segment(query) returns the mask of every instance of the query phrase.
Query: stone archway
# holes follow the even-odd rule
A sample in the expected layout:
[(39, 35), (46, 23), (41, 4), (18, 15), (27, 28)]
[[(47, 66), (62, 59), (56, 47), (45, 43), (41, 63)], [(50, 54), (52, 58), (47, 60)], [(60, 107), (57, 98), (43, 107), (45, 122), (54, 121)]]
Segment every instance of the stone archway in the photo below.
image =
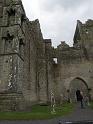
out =
[(69, 95), (71, 96), (69, 96), (72, 101), (75, 102), (76, 100), (76, 91), (79, 90), (83, 92), (84, 96), (88, 95), (88, 86), (86, 82), (81, 78), (77, 77), (78, 78), (74, 78), (70, 83), (69, 88)]

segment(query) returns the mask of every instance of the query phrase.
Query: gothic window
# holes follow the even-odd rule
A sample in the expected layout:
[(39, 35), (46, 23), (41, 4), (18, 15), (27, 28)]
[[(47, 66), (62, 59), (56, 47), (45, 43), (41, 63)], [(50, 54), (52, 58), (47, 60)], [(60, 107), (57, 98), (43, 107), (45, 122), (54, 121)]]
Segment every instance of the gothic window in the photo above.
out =
[(57, 64), (58, 64), (58, 59), (57, 58), (53, 58), (54, 63)]
[(24, 56), (24, 46), (25, 44), (22, 38), (19, 40), (19, 49), (20, 55)]
[(8, 10), (7, 9), (8, 16), (15, 16), (15, 9), (11, 8)]
[(87, 35), (89, 33), (87, 29), (86, 28), (85, 32)]
[(7, 10), (8, 16), (8, 24), (14, 24), (15, 20), (15, 14), (16, 12), (14, 8), (9, 8), (11, 9)]
[(21, 48), (22, 44), (24, 46), (25, 45), (23, 41), (23, 39), (20, 39), (19, 45)]
[(12, 51), (12, 42), (14, 38), (14, 35), (10, 34), (8, 30), (6, 34), (6, 37), (2, 38), (5, 39), (5, 50), (3, 51), (10, 53), (8, 52)]
[(15, 35), (12, 35), (8, 32), (10, 31), (7, 31), (7, 35), (6, 40), (11, 41), (13, 40), (14, 36)]
[(21, 16), (21, 24), (22, 26), (24, 19), (25, 21), (25, 15), (23, 13)]

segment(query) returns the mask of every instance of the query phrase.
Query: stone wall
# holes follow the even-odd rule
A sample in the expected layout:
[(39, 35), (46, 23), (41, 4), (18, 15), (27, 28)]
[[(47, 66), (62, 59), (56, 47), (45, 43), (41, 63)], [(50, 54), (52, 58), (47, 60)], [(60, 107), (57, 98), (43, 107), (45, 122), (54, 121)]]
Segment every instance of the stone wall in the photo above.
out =
[[(60, 94), (63, 94), (65, 98), (66, 96), (67, 98), (67, 90), (70, 90), (70, 85), (73, 80), (77, 78), (79, 78), (85, 82), (86, 82), (87, 85), (90, 90), (90, 88), (92, 89), (91, 92), (91, 96), (93, 99), (93, 84), (92, 80), (93, 82), (92, 76), (93, 74), (92, 65), (93, 67), (92, 62), (84, 61), (84, 62), (77, 64), (65, 64), (61, 63), (59, 66), (58, 64), (55, 70), (56, 75), (55, 82), (58, 88), (58, 97), (56, 97), (60, 99)], [(78, 82), (77, 85), (78, 87)]]

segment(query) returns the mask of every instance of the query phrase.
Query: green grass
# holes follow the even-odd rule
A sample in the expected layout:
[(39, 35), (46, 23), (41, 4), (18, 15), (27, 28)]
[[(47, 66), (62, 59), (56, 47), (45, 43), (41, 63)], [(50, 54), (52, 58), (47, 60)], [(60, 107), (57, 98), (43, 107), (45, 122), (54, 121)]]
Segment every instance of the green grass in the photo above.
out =
[(90, 106), (93, 110), (93, 102), (92, 103), (91, 101)]
[(62, 105), (59, 105), (55, 107), (56, 113), (57, 114), (51, 114), (51, 107), (49, 106), (44, 106), (36, 105), (32, 106), (32, 111), (30, 112), (0, 112), (0, 120), (39, 120), (48, 119), (55, 118), (60, 116), (64, 116), (71, 113), (73, 111), (74, 105), (72, 104), (66, 104)]

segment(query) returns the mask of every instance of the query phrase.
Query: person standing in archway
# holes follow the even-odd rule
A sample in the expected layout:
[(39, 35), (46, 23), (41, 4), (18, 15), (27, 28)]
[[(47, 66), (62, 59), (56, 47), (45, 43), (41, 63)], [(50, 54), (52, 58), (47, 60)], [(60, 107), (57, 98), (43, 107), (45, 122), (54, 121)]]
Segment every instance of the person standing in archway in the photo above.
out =
[(77, 102), (80, 102), (81, 104), (81, 108), (84, 108), (83, 99), (83, 92), (79, 90), (77, 90), (76, 93), (77, 98)]
[(82, 99), (84, 99), (82, 90), (80, 93), (80, 96), (81, 108), (84, 108), (84, 100)]
[(77, 102), (80, 101), (80, 90), (77, 89), (76, 94)]

